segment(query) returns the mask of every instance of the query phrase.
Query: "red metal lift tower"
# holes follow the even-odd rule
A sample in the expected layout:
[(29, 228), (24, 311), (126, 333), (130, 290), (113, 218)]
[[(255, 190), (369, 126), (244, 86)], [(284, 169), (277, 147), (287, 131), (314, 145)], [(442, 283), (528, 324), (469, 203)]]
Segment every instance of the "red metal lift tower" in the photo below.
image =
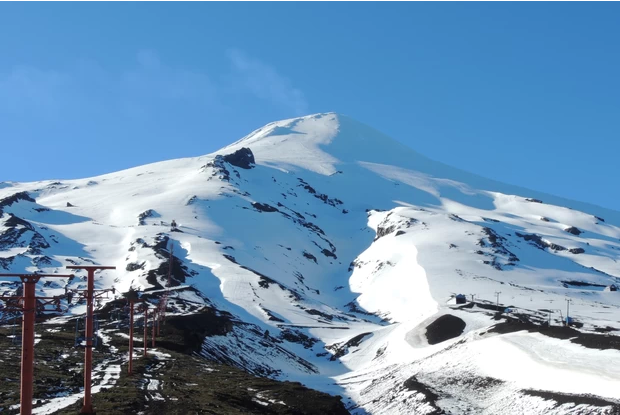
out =
[(80, 414), (94, 414), (91, 397), (92, 375), (92, 355), (94, 327), (93, 318), (94, 281), (95, 270), (117, 269), (113, 266), (83, 266), (67, 266), (68, 269), (82, 269), (87, 271), (87, 291), (84, 293), (87, 301), (86, 326), (86, 333), (85, 338), (86, 342), (85, 351), (84, 380), (84, 401)]
[[(36, 284), (41, 278), (70, 278), (74, 275), (42, 274), (0, 274), (0, 277), (16, 277), (20, 278), (23, 284), (23, 292), (22, 296), (0, 297), (0, 300), (7, 302), (10, 305), (2, 311), (23, 311), (22, 336), (21, 373), (20, 398), (20, 415), (32, 415), (32, 409), (33, 389), (34, 345), (35, 336), (34, 332), (35, 316), (37, 310), (42, 310), (45, 305), (52, 304), (56, 304), (58, 312), (60, 309), (60, 305), (59, 301), (63, 296), (51, 297), (37, 297), (35, 292)], [(36, 300), (47, 300), (38, 304)]]
[(146, 358), (147, 354), (147, 348), (148, 328), (148, 305), (146, 302), (143, 305), (144, 319), (144, 328), (143, 349), (143, 354)]
[[(129, 325), (129, 351), (128, 370), (128, 374), (131, 375), (133, 367), (133, 343), (134, 339), (133, 335), (134, 321), (134, 304), (137, 302), (145, 302), (145, 300), (139, 297), (139, 292), (131, 289), (124, 294), (125, 298), (129, 305), (130, 320)], [(145, 356), (146, 354), (146, 314), (145, 315), (145, 327), (144, 342)]]
[(158, 317), (157, 308), (156, 310), (155, 308), (154, 313), (152, 320), (152, 343), (151, 348), (155, 348), (156, 343), (155, 338), (156, 340), (156, 332), (158, 328)]

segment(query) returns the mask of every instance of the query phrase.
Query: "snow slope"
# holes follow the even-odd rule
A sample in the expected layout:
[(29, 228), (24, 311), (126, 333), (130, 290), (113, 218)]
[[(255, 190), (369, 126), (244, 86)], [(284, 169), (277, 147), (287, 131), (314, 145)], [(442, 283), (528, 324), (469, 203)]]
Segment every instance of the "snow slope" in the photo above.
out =
[[(91, 263), (115, 265), (118, 270), (99, 273), (97, 287), (135, 288), (162, 292), (169, 246), (174, 245), (174, 285), (171, 301), (180, 314), (201, 303), (232, 317), (233, 324), (223, 333), (206, 338), (203, 355), (240, 366), (254, 373), (301, 381), (309, 386), (347, 397), (352, 411), (359, 413), (530, 413), (613, 413), (620, 385), (619, 359), (620, 292), (603, 290), (620, 281), (620, 212), (506, 185), (432, 161), (376, 131), (345, 116), (329, 113), (271, 123), (211, 155), (151, 164), (93, 178), (29, 183), (0, 183), (0, 266), (8, 271), (64, 272), (64, 265)], [(38, 289), (54, 296), (84, 284), (81, 273), (71, 281), (42, 281)], [(577, 329), (559, 327), (566, 316), (567, 298)], [(466, 294), (469, 301), (469, 309), (455, 303), (455, 294)], [(72, 305), (72, 313), (83, 313), (83, 307)], [(552, 331), (539, 325), (551, 321)], [(170, 231), (173, 218), (179, 231)], [(15, 288), (5, 283), (1, 288), (8, 291)]]

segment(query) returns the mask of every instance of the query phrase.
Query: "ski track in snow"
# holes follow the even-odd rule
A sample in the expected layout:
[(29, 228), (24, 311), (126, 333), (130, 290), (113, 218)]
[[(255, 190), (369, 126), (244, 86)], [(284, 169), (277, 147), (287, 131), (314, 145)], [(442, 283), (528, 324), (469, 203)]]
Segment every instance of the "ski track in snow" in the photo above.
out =
[(154, 356), (159, 360), (154, 366), (147, 368), (147, 372), (145, 375), (145, 381), (144, 388), (147, 392), (147, 400), (159, 400), (163, 401), (166, 400), (160, 393), (163, 389), (164, 382), (154, 378), (163, 368), (167, 359), (169, 361), (170, 355), (159, 351), (155, 349), (148, 350), (149, 355)]
[[(111, 359), (103, 362), (93, 368), (92, 375), (93, 385), (91, 389), (91, 394), (94, 395), (105, 389), (112, 388), (120, 376), (121, 364), (124, 363), (116, 359)], [(41, 415), (53, 413), (74, 404), (84, 398), (83, 390), (82, 392), (52, 399), (41, 406), (33, 408), (33, 414), (37, 414)], [(98, 334), (102, 340), (104, 345), (108, 345), (110, 338), (102, 329)], [(34, 405), (37, 400), (33, 400)]]

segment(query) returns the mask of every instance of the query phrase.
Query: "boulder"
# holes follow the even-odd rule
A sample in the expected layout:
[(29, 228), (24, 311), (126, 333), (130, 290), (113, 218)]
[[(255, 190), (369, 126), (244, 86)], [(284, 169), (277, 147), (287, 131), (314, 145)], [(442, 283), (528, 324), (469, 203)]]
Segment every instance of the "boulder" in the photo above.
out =
[(255, 160), (254, 156), (252, 152), (249, 148), (244, 147), (232, 153), (223, 156), (224, 161), (232, 165), (245, 169), (252, 169), (255, 165)]

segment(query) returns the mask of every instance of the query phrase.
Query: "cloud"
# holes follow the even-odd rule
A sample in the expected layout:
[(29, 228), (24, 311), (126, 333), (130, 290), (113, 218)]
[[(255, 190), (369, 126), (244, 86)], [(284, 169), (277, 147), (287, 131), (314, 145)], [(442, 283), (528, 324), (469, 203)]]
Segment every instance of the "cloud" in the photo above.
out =
[(220, 99), (217, 85), (207, 73), (180, 68), (166, 64), (159, 57), (156, 52), (149, 50), (142, 50), (136, 56), (137, 65), (121, 74), (118, 84), (122, 94), (122, 104), (126, 114), (139, 116), (139, 118), (144, 118), (155, 103), (164, 108), (177, 109), (181, 106), (190, 107), (194, 110), (221, 108), (222, 104)]
[(217, 102), (217, 87), (206, 73), (171, 67), (163, 64), (156, 53), (151, 50), (142, 50), (137, 55), (138, 67), (124, 73), (122, 79), (124, 88), (128, 91), (146, 96), (154, 96), (159, 98), (175, 100), (180, 99), (187, 99), (213, 103)]
[(308, 110), (308, 105), (304, 96), (303, 92), (293, 86), (290, 80), (280, 74), (271, 66), (259, 60), (250, 57), (242, 51), (235, 49), (226, 52), (230, 61), (237, 80), (244, 88), (260, 99), (266, 100), (294, 111), (296, 115), (305, 115)]
[[(192, 121), (192, 117), (203, 119), (204, 113), (227, 109), (224, 103), (231, 93), (250, 93), (261, 99), (300, 115), (307, 113), (307, 104), (301, 91), (293, 87), (288, 79), (282, 76), (272, 67), (237, 50), (230, 50), (227, 55), (232, 65), (231, 72), (214, 79), (208, 72), (197, 69), (189, 69), (169, 63), (152, 50), (141, 50), (135, 56), (134, 60), (121, 65), (121, 69), (113, 70), (94, 60), (78, 60), (60, 69), (38, 68), (24, 65), (15, 66), (4, 73), (0, 72), (0, 117), (16, 117), (32, 122), (38, 120), (60, 124), (87, 118), (93, 122), (105, 122), (109, 119), (120, 125), (120, 120), (159, 123), (163, 119), (181, 118), (185, 121)], [(232, 75), (236, 89), (231, 90), (228, 81)]]

